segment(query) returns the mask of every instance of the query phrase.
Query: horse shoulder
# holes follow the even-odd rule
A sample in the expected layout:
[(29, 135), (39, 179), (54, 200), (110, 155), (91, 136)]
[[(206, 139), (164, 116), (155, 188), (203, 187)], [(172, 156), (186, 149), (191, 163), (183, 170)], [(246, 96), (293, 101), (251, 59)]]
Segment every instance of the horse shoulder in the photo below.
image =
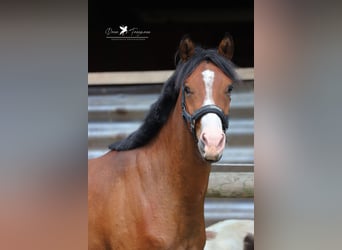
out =
[(121, 153), (112, 151), (102, 156), (94, 159), (88, 160), (88, 231), (91, 241), (89, 244), (89, 249), (104, 249), (108, 246), (112, 245), (112, 242), (116, 240), (112, 236), (114, 231), (116, 230), (113, 224), (115, 225), (118, 218), (120, 219), (120, 214), (123, 213), (124, 209), (120, 207), (120, 200), (124, 199), (124, 194), (117, 191), (121, 189), (120, 175), (123, 175), (124, 170), (118, 163), (116, 165), (118, 156), (121, 157)]

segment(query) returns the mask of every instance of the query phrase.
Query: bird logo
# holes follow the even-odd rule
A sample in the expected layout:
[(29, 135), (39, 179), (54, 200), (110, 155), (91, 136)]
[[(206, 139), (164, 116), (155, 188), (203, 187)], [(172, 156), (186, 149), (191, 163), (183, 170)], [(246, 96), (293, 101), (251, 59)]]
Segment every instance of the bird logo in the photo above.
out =
[(120, 35), (123, 35), (127, 33), (128, 32), (127, 28), (128, 30), (128, 26), (119, 26), (121, 30)]

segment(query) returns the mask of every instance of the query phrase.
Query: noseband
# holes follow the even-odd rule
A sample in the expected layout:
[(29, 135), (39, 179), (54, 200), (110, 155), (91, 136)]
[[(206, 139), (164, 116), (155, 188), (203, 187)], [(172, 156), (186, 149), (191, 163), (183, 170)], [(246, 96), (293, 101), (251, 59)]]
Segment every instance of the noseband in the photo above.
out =
[(228, 128), (229, 126), (229, 116), (224, 114), (223, 110), (217, 106), (212, 104), (203, 106), (194, 112), (192, 115), (188, 113), (186, 109), (184, 84), (182, 90), (182, 104), (181, 102), (182, 108), (182, 115), (185, 121), (189, 123), (190, 125), (190, 130), (194, 137), (197, 142), (197, 139), (195, 127), (196, 123), (200, 118), (206, 114), (211, 113), (213, 113), (219, 116), (222, 122), (222, 129), (224, 133)]

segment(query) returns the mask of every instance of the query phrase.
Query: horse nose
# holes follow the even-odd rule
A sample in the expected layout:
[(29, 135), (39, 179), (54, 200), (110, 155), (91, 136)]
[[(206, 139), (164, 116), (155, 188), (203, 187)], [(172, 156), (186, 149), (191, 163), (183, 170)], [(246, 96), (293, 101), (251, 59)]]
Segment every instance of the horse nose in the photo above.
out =
[(202, 132), (200, 136), (200, 141), (201, 141), (204, 148), (203, 147), (204, 158), (208, 160), (217, 161), (222, 155), (223, 150), (225, 146), (225, 139), (226, 139), (225, 135), (223, 131), (217, 132), (219, 131), (205, 131), (207, 132)]
[(207, 133), (203, 132), (200, 137), (200, 138), (206, 146), (211, 147), (221, 148), (223, 146), (224, 138), (224, 134), (223, 132), (218, 134), (211, 133)]

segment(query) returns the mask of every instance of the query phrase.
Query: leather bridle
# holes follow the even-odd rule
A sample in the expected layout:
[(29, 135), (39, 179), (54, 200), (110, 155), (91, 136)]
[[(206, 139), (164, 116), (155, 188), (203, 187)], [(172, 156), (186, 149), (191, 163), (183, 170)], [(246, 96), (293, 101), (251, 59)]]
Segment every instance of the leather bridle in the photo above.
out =
[(190, 124), (190, 130), (194, 137), (197, 142), (196, 130), (195, 127), (196, 123), (200, 118), (206, 114), (211, 113), (213, 113), (219, 116), (222, 122), (222, 129), (224, 132), (228, 129), (229, 125), (229, 116), (225, 114), (221, 108), (213, 104), (203, 106), (194, 112), (192, 115), (188, 113), (186, 109), (185, 96), (185, 87), (183, 84), (182, 91), (182, 103), (181, 101), (182, 109), (182, 115), (185, 121)]

